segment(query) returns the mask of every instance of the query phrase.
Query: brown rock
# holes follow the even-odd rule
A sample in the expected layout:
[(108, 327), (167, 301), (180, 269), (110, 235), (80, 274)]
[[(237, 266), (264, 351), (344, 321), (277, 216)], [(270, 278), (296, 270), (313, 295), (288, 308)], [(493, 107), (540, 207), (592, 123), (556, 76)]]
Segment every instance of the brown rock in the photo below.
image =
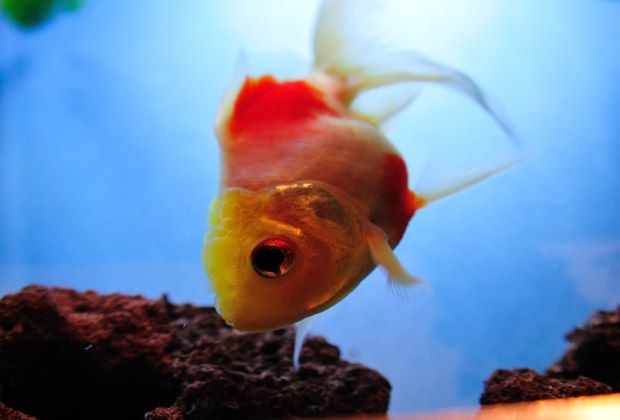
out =
[(479, 401), (483, 404), (505, 403), (545, 399), (561, 398), (620, 392), (620, 305), (614, 311), (598, 311), (592, 315), (586, 325), (578, 327), (568, 334), (569, 347), (565, 355), (542, 376), (531, 369), (498, 370), (485, 383), (485, 389)]
[(4, 404), (0, 401), (0, 419), (7, 420), (35, 420), (35, 418), (13, 409)]
[(292, 370), (293, 329), (257, 334), (241, 334), (226, 326), (212, 308), (172, 305), (164, 298), (154, 301), (137, 296), (112, 295), (102, 296), (93, 292), (79, 293), (73, 290), (32, 286), (0, 299), (0, 400), (19, 410), (34, 416), (55, 419), (80, 418), (143, 418), (146, 413), (148, 419), (184, 419), (215, 417), (300, 416), (386, 412), (389, 400), (390, 386), (386, 379), (373, 370), (341, 360), (338, 349), (319, 337), (309, 338), (302, 353), (302, 365), (298, 373)]
[(485, 389), (480, 398), (480, 404), (486, 404), (507, 403), (548, 399), (564, 398), (588, 395), (605, 394), (612, 392), (611, 386), (583, 377), (579, 377), (575, 379), (555, 378), (539, 374), (534, 370), (522, 368), (513, 370), (497, 370), (485, 383)]
[(184, 416), (182, 412), (176, 407), (168, 407), (166, 408), (157, 408), (153, 410), (145, 415), (145, 420), (183, 420)]
[(600, 311), (593, 314), (586, 324), (575, 329), (568, 334), (569, 347), (565, 355), (549, 369), (548, 373), (554, 376), (572, 378), (580, 376), (585, 376), (610, 385), (615, 392), (620, 392), (620, 305), (613, 311)]

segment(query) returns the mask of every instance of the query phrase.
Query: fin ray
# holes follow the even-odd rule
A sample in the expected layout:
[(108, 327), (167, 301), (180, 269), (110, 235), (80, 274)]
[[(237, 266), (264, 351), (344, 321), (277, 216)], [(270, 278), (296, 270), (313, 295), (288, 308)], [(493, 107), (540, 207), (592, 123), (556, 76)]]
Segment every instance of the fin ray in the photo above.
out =
[[(433, 83), (440, 84), (461, 92), (474, 101), (489, 114), (518, 146), (518, 142), (508, 121), (489, 100), (481, 88), (466, 74), (426, 58), (418, 53), (403, 51), (395, 47), (395, 42), (388, 42), (375, 23), (377, 13), (381, 11), (376, 3), (368, 0), (324, 0), (320, 10), (314, 40), (314, 69), (342, 79), (346, 80), (346, 91), (343, 95), (343, 101), (348, 105), (363, 91), (403, 83)], [(407, 100), (385, 97), (381, 106), (371, 113), (361, 111), (361, 115), (368, 115), (371, 122), (379, 124), (406, 108), (416, 96), (416, 92), (412, 92)]]
[(394, 282), (400, 286), (410, 286), (422, 283), (422, 281), (407, 272), (394, 253), (388, 242), (387, 236), (380, 228), (370, 223), (367, 232), (367, 240), (373, 262), (386, 270), (388, 274), (390, 282)]
[(416, 195), (422, 198), (424, 205), (434, 202), (457, 193), (466, 188), (507, 170), (515, 166), (529, 158), (529, 156), (523, 156), (516, 159), (509, 160), (488, 168), (476, 171), (458, 178), (442, 186), (426, 190), (416, 190)]

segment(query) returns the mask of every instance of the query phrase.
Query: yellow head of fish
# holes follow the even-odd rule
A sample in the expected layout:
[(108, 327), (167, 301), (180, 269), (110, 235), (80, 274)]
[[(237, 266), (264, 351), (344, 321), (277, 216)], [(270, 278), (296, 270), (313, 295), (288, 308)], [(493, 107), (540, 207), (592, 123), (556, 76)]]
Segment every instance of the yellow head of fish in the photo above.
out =
[(211, 230), (207, 237), (203, 253), (203, 261), (217, 299), (217, 309), (226, 321), (240, 330), (253, 331), (282, 327), (319, 311), (346, 295), (355, 285), (351, 285), (349, 279), (361, 277), (370, 267), (358, 262), (369, 260), (363, 221), (351, 206), (340, 200), (324, 186), (316, 183), (305, 182), (272, 187), (255, 192), (238, 189), (227, 189), (213, 203), (209, 219)]

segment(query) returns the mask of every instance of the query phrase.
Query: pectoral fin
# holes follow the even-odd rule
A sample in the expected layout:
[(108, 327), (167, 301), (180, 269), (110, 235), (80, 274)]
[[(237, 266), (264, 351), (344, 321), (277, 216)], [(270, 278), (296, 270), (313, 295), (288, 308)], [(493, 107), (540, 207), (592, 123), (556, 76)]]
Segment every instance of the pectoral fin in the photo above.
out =
[(390, 282), (398, 286), (409, 286), (422, 283), (424, 282), (408, 273), (401, 264), (389, 244), (387, 237), (383, 231), (375, 225), (370, 224), (367, 230), (367, 241), (372, 259), (375, 264), (384, 268), (388, 274)]
[(464, 189), (496, 175), (509, 169), (532, 157), (532, 155), (521, 155), (516, 158), (502, 162), (494, 166), (486, 168), (472, 171), (468, 174), (456, 174), (452, 180), (432, 189), (416, 188), (416, 195), (422, 200), (425, 205), (452, 195)]

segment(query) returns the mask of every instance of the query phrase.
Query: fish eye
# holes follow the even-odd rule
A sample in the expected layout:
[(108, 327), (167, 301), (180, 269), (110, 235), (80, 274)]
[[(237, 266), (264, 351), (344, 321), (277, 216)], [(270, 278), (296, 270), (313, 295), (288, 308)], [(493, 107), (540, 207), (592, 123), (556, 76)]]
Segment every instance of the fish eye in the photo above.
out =
[(282, 238), (270, 238), (259, 243), (252, 252), (251, 257), (252, 266), (259, 275), (269, 278), (276, 278), (285, 275), (291, 268), (293, 264), (295, 256), (295, 246), (289, 241)]

